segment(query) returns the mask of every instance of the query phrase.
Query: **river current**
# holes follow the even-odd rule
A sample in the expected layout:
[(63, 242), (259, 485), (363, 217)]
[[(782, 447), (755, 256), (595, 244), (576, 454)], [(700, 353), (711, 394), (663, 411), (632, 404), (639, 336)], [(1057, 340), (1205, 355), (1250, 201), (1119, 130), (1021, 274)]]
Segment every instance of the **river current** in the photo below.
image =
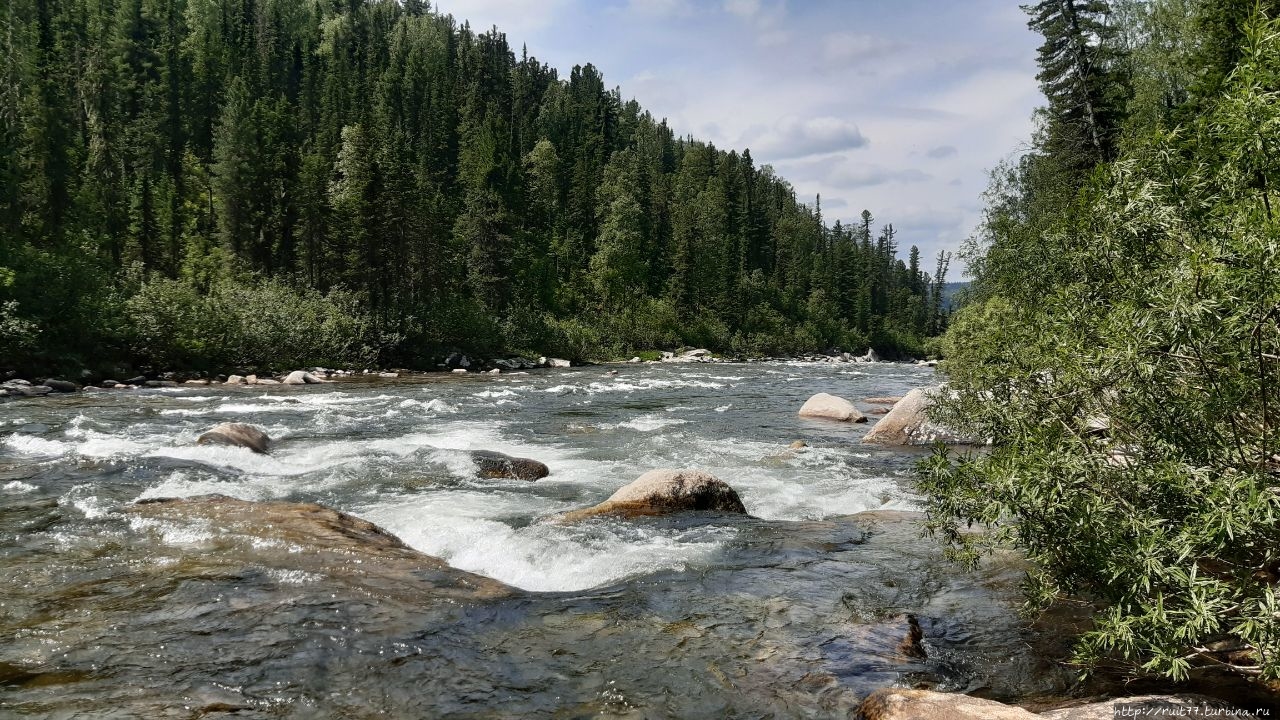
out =
[[(51, 717), (822, 717), (847, 714), (867, 692), (890, 683), (971, 692), (1007, 700), (1060, 693), (1071, 679), (1038, 653), (1039, 640), (1017, 613), (1016, 584), (1022, 572), (1015, 558), (995, 558), (972, 574), (948, 563), (907, 512), (917, 508), (909, 471), (920, 454), (861, 445), (867, 426), (800, 419), (796, 411), (812, 393), (828, 392), (860, 401), (935, 383), (932, 369), (896, 364), (776, 363), (606, 366), (497, 375), (442, 375), (350, 380), (313, 386), (190, 386), (55, 396), (0, 404), (0, 715)], [(121, 510), (140, 499), (214, 494), (244, 499), (316, 502), (374, 522), (423, 553), (512, 587), (502, 597), (465, 599), (433, 595), (415, 576), (373, 587), (305, 564), (220, 558), (216, 526), (132, 517)], [(595, 504), (651, 468), (702, 468), (734, 486), (750, 514), (546, 522), (557, 514)], [(552, 474), (539, 482), (477, 479), (470, 450), (492, 450), (543, 461)], [(194, 443), (201, 431), (226, 420), (261, 425), (276, 441), (271, 455)], [(922, 652), (902, 652), (912, 621), (920, 627)]]

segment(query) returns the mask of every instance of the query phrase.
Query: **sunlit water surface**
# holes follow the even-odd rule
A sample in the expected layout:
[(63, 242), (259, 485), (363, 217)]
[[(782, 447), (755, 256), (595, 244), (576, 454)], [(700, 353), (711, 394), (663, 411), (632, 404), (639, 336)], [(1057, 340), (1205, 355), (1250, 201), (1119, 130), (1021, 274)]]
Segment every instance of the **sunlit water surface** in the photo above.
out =
[[(76, 394), (0, 404), (0, 555), (6, 587), (0, 597), (0, 710), (3, 714), (99, 717), (363, 717), (384, 714), (419, 717), (819, 717), (846, 712), (873, 688), (897, 682), (1015, 698), (1061, 690), (1069, 680), (1033, 652), (1011, 590), (1022, 572), (1013, 560), (995, 561), (973, 574), (947, 563), (913, 523), (892, 515), (848, 517), (868, 510), (914, 510), (909, 469), (918, 455), (860, 445), (867, 426), (798, 419), (796, 411), (809, 395), (826, 391), (859, 401), (933, 383), (933, 370), (911, 366), (754, 363), (602, 367), (484, 376), (442, 375), (293, 387), (199, 387)], [(214, 528), (128, 518), (118, 510), (138, 499), (208, 495), (317, 502), (375, 522), (423, 552), (516, 588), (507, 598), (465, 602), (413, 590), (381, 593), (319, 573), (247, 563), (229, 568), (212, 557)], [(547, 523), (556, 514), (597, 503), (650, 468), (700, 467), (733, 485), (750, 514)], [(535, 483), (476, 479), (467, 450), (493, 450), (544, 461), (552, 475)], [(224, 420), (258, 424), (277, 440), (271, 455), (194, 443), (200, 432)], [(898, 653), (908, 612), (919, 618), (927, 658)]]

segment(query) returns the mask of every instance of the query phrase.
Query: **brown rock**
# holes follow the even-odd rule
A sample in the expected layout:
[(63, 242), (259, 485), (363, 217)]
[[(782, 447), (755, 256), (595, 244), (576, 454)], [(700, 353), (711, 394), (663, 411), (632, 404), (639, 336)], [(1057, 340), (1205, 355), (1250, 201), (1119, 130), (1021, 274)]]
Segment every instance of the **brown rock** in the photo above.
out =
[(797, 440), (792, 442), (789, 446), (790, 449), (802, 449), (808, 447), (806, 442), (801, 440)]
[(530, 481), (534, 481), (549, 475), (549, 469), (544, 463), (528, 458), (513, 457), (500, 453), (489, 451), (473, 451), (471, 456), (477, 467), (477, 474), (483, 478), (505, 478)]
[(248, 448), (257, 453), (267, 453), (270, 447), (271, 439), (266, 433), (254, 426), (241, 423), (224, 423), (218, 425), (201, 435), (197, 440), (197, 444), (221, 444)]
[(856, 716), (865, 720), (1035, 720), (1038, 716), (1026, 710), (996, 702), (953, 693), (943, 693), (921, 690), (893, 688), (882, 688), (869, 695), (859, 707)]
[(825, 393), (818, 393), (810, 398), (802, 407), (799, 412), (800, 417), (815, 418), (857, 423), (866, 422), (867, 418), (848, 400)]
[(901, 401), (904, 397), (896, 396), (880, 396), (878, 397), (872, 397), (864, 399), (863, 403), (882, 405), (893, 405)]
[(713, 511), (745, 514), (746, 510), (738, 495), (729, 485), (709, 474), (697, 470), (658, 469), (647, 472), (634, 481), (615, 492), (608, 500), (593, 507), (568, 513), (559, 518), (564, 521), (573, 521), (600, 515), (619, 515), (625, 517), (668, 514), (689, 511)]

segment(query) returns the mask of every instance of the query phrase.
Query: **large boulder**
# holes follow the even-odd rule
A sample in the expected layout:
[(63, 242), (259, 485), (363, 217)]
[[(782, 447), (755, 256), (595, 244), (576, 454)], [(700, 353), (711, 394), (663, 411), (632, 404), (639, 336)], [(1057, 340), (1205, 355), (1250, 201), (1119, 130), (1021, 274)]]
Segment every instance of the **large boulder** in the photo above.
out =
[(571, 367), (571, 361), (565, 359), (555, 358), (549, 358), (546, 363), (548, 367), (557, 368), (566, 368)]
[(710, 511), (745, 514), (746, 510), (737, 493), (726, 483), (703, 471), (683, 469), (656, 469), (648, 472), (617, 491), (605, 501), (593, 507), (567, 513), (561, 519), (569, 522), (600, 515), (616, 515), (627, 517), (669, 514), (688, 511)]
[(176, 524), (195, 523), (209, 539), (184, 567), (236, 574), (252, 567), (256, 573), (264, 567), (289, 572), (303, 572), (325, 577), (340, 587), (348, 583), (375, 591), (377, 595), (420, 604), (438, 598), (456, 600), (479, 600), (509, 595), (512, 589), (500, 582), (452, 568), (443, 561), (408, 547), (399, 538), (370, 522), (317, 504), (275, 501), (254, 503), (217, 494), (181, 499), (149, 499), (123, 509), (130, 516)]
[(848, 400), (825, 393), (818, 393), (805, 402), (799, 412), (800, 417), (815, 418), (857, 423), (866, 422), (867, 418)]
[(920, 445), (925, 446), (940, 442), (951, 444), (974, 444), (973, 440), (961, 437), (952, 431), (930, 422), (926, 412), (931, 402), (930, 394), (940, 388), (917, 388), (911, 391), (874, 425), (864, 438), (862, 442), (885, 445)]
[(197, 444), (217, 444), (244, 447), (258, 453), (265, 453), (269, 450), (271, 441), (270, 437), (260, 429), (251, 425), (240, 423), (224, 423), (216, 426), (198, 437)]
[(455, 352), (445, 358), (444, 365), (449, 369), (467, 369), (472, 365), (471, 360), (465, 355), (461, 353)]
[(301, 370), (297, 370), (288, 374), (281, 382), (288, 385), (317, 384), (323, 382), (321, 379), (309, 372)]
[(51, 388), (53, 392), (60, 393), (73, 393), (79, 390), (79, 386), (75, 383), (63, 380), (50, 378), (45, 380), (43, 385)]
[(492, 451), (472, 451), (471, 457), (477, 468), (477, 474), (483, 478), (501, 478), (534, 481), (549, 475), (549, 469), (544, 463), (528, 458), (515, 457)]

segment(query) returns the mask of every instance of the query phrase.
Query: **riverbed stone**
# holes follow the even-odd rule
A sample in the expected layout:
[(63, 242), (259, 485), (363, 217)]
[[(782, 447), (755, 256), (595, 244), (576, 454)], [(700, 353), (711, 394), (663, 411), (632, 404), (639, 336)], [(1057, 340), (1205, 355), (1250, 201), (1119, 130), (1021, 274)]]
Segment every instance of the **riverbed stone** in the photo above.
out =
[(564, 521), (574, 521), (601, 515), (614, 515), (626, 517), (661, 515), (690, 511), (711, 511), (728, 513), (745, 514), (746, 509), (737, 493), (726, 483), (706, 472), (688, 469), (656, 469), (645, 473), (631, 483), (618, 490), (607, 500), (593, 507), (568, 513), (559, 518)]
[(882, 405), (887, 405), (892, 406), (903, 400), (903, 396), (878, 396), (874, 397), (869, 397), (864, 399), (863, 402), (867, 404)]
[(477, 468), (477, 473), (480, 477), (494, 479), (500, 478), (533, 481), (543, 478), (550, 474), (549, 468), (543, 463), (529, 458), (515, 457), (492, 451), (472, 451), (471, 457)]
[(198, 437), (197, 444), (220, 444), (247, 448), (257, 453), (266, 453), (270, 450), (271, 439), (265, 432), (254, 426), (242, 423), (221, 423)]
[(565, 359), (555, 358), (549, 358), (547, 361), (547, 366), (554, 368), (566, 368), (571, 367), (571, 361)]
[(799, 412), (800, 417), (814, 418), (857, 423), (866, 422), (867, 418), (850, 402), (843, 398), (825, 393), (819, 393), (814, 395), (805, 402)]

